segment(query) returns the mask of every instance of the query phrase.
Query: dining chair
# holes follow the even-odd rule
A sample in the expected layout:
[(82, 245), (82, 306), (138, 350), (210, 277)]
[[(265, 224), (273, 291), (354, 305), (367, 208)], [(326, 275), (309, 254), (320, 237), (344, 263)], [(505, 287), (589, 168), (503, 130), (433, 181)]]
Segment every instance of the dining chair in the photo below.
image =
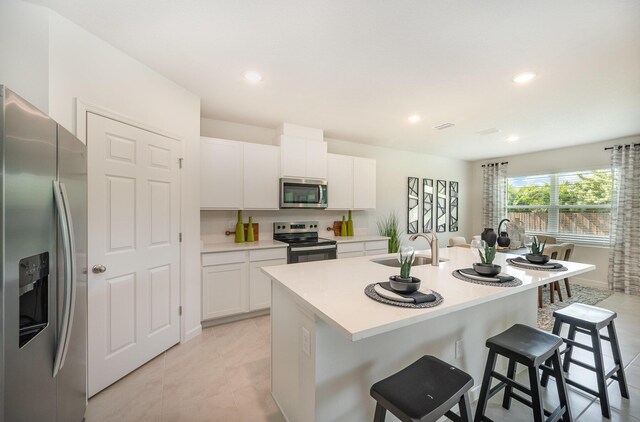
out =
[(547, 245), (556, 244), (557, 242), (556, 238), (551, 236), (543, 235), (536, 235), (535, 237), (537, 238), (539, 243), (546, 242)]
[(465, 237), (457, 236), (458, 237), (453, 237), (449, 239), (449, 246), (452, 247), (456, 246), (461, 247), (469, 247), (469, 244), (467, 244)]
[[(575, 245), (571, 243), (563, 243), (559, 246), (563, 247), (563, 253), (558, 259), (565, 261), (570, 261), (572, 255), (574, 250)], [(568, 278), (565, 278), (564, 281), (567, 294), (568, 297), (571, 297), (571, 292), (569, 280)]]
[[(545, 247), (544, 254), (550, 257), (550, 259), (558, 259), (563, 260), (564, 254), (564, 246), (552, 244)], [(550, 283), (549, 282), (550, 296), (550, 303), (553, 304), (555, 300), (555, 296), (554, 292), (557, 292), (558, 298), (561, 302), (563, 299), (559, 281), (555, 281)], [(542, 308), (542, 304), (543, 286), (538, 286), (538, 304), (539, 308)]]

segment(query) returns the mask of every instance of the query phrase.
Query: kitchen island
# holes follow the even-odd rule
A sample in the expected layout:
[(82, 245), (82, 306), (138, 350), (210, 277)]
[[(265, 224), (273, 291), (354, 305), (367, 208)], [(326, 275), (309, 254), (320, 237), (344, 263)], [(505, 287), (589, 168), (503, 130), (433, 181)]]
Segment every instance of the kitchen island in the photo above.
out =
[[(505, 259), (516, 256), (499, 253), (494, 262), (503, 266), (503, 271), (522, 280), (524, 285), (512, 288), (476, 284), (460, 280), (450, 275), (454, 270), (471, 266), (474, 257), (467, 248), (440, 249), (441, 263), (437, 266), (425, 265), (412, 267), (411, 275), (422, 279), (421, 290), (432, 289), (444, 296), (443, 303), (433, 308), (411, 309), (382, 304), (367, 297), (363, 291), (368, 284), (384, 281), (391, 275), (399, 274), (399, 268), (389, 267), (373, 261), (394, 256), (364, 257), (268, 267), (262, 270), (272, 279), (271, 331), (272, 365), (272, 395), (288, 421), (373, 421), (374, 401), (369, 395), (369, 388), (375, 382), (400, 370), (424, 354), (434, 355), (471, 374), (475, 381), (472, 397), (477, 395), (486, 356), (485, 340), (518, 322), (535, 326), (537, 311), (537, 286), (593, 270), (593, 265), (565, 262), (568, 272), (524, 270), (507, 264)], [(430, 255), (429, 251), (418, 251), (419, 255)], [(388, 420), (396, 420), (392, 415), (388, 414)]]

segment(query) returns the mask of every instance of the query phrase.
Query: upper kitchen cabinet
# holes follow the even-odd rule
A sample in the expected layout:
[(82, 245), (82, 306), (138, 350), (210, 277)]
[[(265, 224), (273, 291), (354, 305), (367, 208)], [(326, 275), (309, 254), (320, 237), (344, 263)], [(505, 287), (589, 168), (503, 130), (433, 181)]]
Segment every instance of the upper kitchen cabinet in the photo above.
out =
[(374, 159), (370, 159), (358, 157), (353, 157), (353, 209), (376, 209), (376, 162)]
[(283, 135), (280, 138), (281, 166), (281, 177), (298, 178), (323, 179), (327, 179), (327, 144), (323, 141), (304, 139)]
[(244, 155), (243, 164), (244, 162), (243, 205), (243, 209), (279, 209), (279, 186), (280, 164), (280, 150), (277, 146), (245, 143), (243, 149)]
[(239, 209), (279, 209), (278, 196), (280, 157), (279, 148), (275, 146), (247, 143), (220, 139), (201, 137), (201, 209), (208, 209), (232, 210)]
[(243, 195), (243, 144), (239, 142), (213, 138), (201, 137), (200, 163), (201, 179), (200, 188), (201, 208), (208, 209), (242, 209)]
[(327, 153), (328, 209), (336, 209), (340, 210), (351, 209), (376, 209), (376, 161), (372, 159)]

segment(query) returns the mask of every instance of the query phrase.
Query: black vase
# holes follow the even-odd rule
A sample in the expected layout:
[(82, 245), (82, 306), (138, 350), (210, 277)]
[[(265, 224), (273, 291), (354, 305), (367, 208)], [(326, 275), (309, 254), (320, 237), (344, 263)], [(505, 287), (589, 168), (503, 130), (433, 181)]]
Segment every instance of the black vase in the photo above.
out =
[(501, 232), (499, 238), (498, 236), (497, 242), (500, 247), (508, 247), (510, 244), (510, 237), (509, 239), (508, 234), (505, 230), (504, 232)]
[(485, 241), (489, 247), (491, 247), (495, 246), (497, 238), (497, 234), (495, 232), (493, 228), (485, 228), (483, 232), (481, 234), (481, 240)]

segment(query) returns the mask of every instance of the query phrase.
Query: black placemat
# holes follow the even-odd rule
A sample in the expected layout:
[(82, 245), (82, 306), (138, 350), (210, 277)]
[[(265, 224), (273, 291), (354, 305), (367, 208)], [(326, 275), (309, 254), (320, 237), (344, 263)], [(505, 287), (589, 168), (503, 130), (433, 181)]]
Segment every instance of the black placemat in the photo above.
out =
[(419, 304), (408, 302), (399, 302), (388, 299), (381, 296), (375, 291), (375, 285), (379, 283), (373, 283), (366, 286), (364, 290), (365, 295), (375, 301), (386, 304), (394, 306), (409, 308), (429, 308), (437, 306), (443, 302), (444, 298), (440, 294), (435, 291), (431, 291), (436, 298), (436, 300), (431, 302), (424, 302)]
[(556, 265), (556, 268), (547, 268), (544, 266), (531, 263), (524, 258), (518, 257), (520, 258), (510, 258), (506, 260), (510, 264), (516, 267), (524, 269), (529, 269), (539, 271), (550, 271), (554, 272), (563, 271), (569, 270), (560, 263), (552, 263)]
[(453, 270), (452, 275), (456, 278), (466, 282), (483, 285), (497, 287), (515, 287), (519, 286), (523, 284), (522, 280), (515, 277), (512, 281), (503, 282), (489, 281), (483, 281), (467, 277), (458, 270)]

